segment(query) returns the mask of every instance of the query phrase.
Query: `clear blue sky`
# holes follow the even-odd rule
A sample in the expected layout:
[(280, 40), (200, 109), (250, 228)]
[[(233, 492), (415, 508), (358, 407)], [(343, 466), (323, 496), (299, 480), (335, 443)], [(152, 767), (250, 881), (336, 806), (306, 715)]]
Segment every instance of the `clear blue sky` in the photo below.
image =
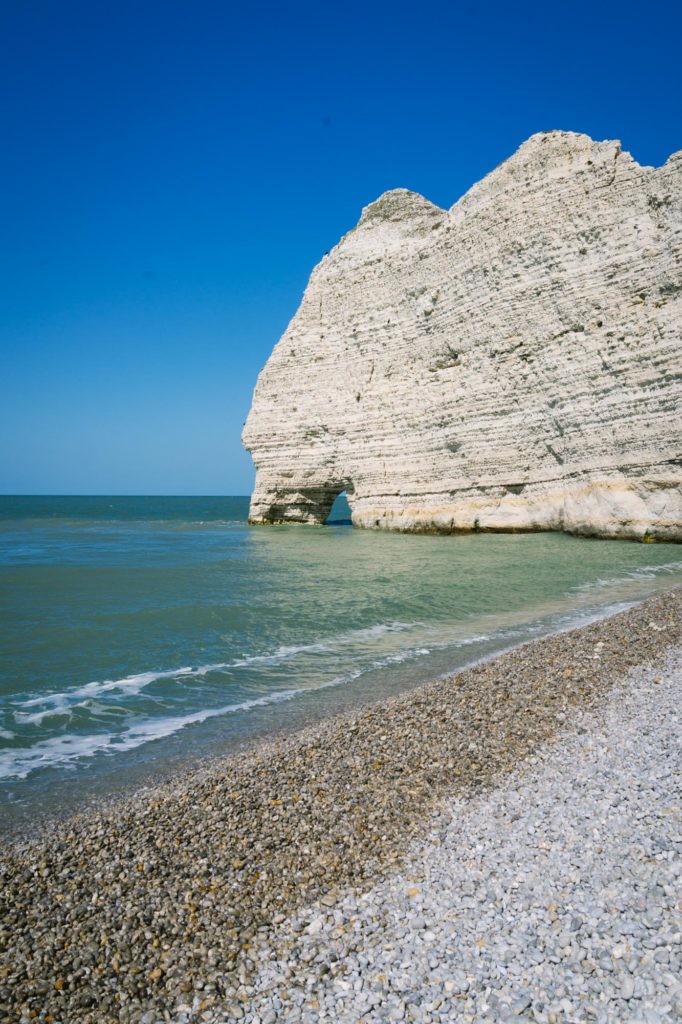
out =
[(388, 188), (408, 187), (447, 207), (535, 131), (557, 128), (584, 131), (597, 138), (619, 138), (640, 163), (659, 164), (682, 145), (682, 5), (678, 2), (475, 3), (233, 2), (122, 0), (0, 0), (0, 491), (6, 493), (248, 493), (254, 473), (239, 440), (256, 376), (294, 311), (314, 263), (356, 222), (362, 207)]

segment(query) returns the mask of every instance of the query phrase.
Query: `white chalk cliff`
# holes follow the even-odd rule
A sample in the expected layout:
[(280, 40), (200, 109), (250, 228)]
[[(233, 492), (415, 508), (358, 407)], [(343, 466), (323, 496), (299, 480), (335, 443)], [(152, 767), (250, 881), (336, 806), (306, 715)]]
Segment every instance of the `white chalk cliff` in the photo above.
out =
[(392, 190), (364, 209), (360, 221), (314, 269), (299, 308), (260, 375), (242, 438), (258, 469), (250, 513), (251, 522), (324, 523), (336, 495), (347, 491), (355, 525), (408, 531), (559, 530), (599, 536), (682, 540), (682, 151), (659, 168), (641, 167), (614, 141), (596, 142), (581, 133), (552, 132), (535, 135), (446, 212), (406, 189)]

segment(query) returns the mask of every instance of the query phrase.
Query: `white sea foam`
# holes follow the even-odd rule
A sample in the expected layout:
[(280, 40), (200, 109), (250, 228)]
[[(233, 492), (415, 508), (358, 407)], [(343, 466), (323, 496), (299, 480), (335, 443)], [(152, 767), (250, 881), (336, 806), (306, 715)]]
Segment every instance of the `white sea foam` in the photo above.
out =
[(137, 693), (149, 685), (161, 679), (177, 679), (201, 677), (215, 671), (221, 671), (231, 667), (230, 663), (224, 662), (204, 665), (194, 668), (190, 666), (185, 666), (175, 669), (144, 672), (132, 675), (115, 680), (94, 681), (68, 692), (69, 697), (84, 698), (91, 697), (107, 692), (120, 690), (129, 693)]
[(171, 735), (190, 725), (200, 723), (211, 718), (287, 701), (300, 695), (347, 684), (362, 675), (365, 670), (359, 668), (346, 674), (337, 676), (314, 687), (292, 689), (271, 693), (236, 704), (201, 711), (186, 715), (161, 717), (157, 719), (146, 719), (131, 726), (119, 733), (84, 735), (69, 734), (44, 740), (30, 748), (17, 748), (0, 752), (0, 778), (24, 779), (34, 771), (44, 768), (64, 767), (74, 762), (100, 754), (105, 755), (116, 754)]
[[(71, 716), (71, 710), (65, 695), (54, 695), (55, 699), (50, 699), (48, 706), (41, 709), (35, 712), (27, 712), (16, 710), (12, 713), (17, 725), (41, 725), (46, 718), (55, 717)], [(34, 706), (38, 701), (27, 701), (24, 706)]]
[[(412, 629), (417, 625), (393, 621), (355, 630), (308, 644), (292, 645), (282, 645), (270, 653), (249, 655), (230, 661), (136, 673), (117, 679), (98, 680), (61, 692), (40, 695), (23, 700), (20, 708), (14, 712), (15, 721), (22, 724), (39, 724), (47, 717), (66, 714), (70, 707), (85, 699), (97, 697), (105, 693), (119, 692), (128, 695), (135, 695), (159, 680), (176, 680), (181, 681), (203, 677), (214, 672), (224, 672), (244, 667), (282, 664), (300, 655), (327, 653), (333, 653), (336, 648), (359, 642), (375, 640), (386, 634)], [(37, 707), (38, 711), (29, 714), (23, 709)]]
[(608, 588), (626, 584), (631, 581), (656, 580), (659, 576), (673, 574), (682, 571), (682, 561), (675, 561), (656, 565), (647, 565), (624, 571), (622, 575), (612, 577), (600, 578), (575, 586), (572, 590), (577, 593), (590, 593)]
[[(311, 644), (283, 645), (268, 654), (248, 656), (234, 661), (139, 673), (113, 680), (96, 681), (66, 692), (29, 698), (22, 707), (40, 707), (34, 712), (14, 711), (18, 724), (39, 724), (48, 716), (62, 716), (81, 706), (101, 714), (125, 712), (124, 706), (100, 705), (96, 698), (107, 692), (137, 693), (159, 679), (185, 680), (244, 666), (272, 665), (311, 653), (330, 653), (349, 644), (377, 639), (391, 632), (403, 632), (419, 628), (421, 644), (400, 649), (364, 662), (353, 669), (316, 685), (271, 693), (239, 703), (187, 714), (139, 720), (120, 731), (86, 735), (66, 734), (43, 740), (31, 747), (7, 749), (0, 752), (0, 777), (21, 779), (41, 768), (62, 767), (93, 756), (116, 754), (174, 734), (188, 726), (214, 718), (292, 699), (297, 696), (347, 684), (370, 672), (401, 664), (436, 652), (492, 643), (499, 650), (505, 643), (511, 646), (538, 633), (561, 632), (586, 624), (630, 607), (633, 602), (621, 601), (611, 604), (559, 612), (545, 619), (495, 628), (487, 632), (453, 635), (451, 626), (445, 623), (438, 626), (392, 622), (353, 631)], [(10, 730), (0, 730), (0, 738), (14, 738)], [(679, 563), (672, 563), (662, 568), (674, 571)]]
[(388, 623), (382, 623), (369, 627), (353, 630), (330, 637), (321, 639), (310, 644), (292, 645), (282, 645), (273, 652), (268, 654), (248, 656), (232, 663), (229, 667), (241, 667), (260, 664), (276, 664), (287, 660), (300, 654), (319, 653), (333, 653), (337, 648), (347, 646), (352, 644), (375, 640), (389, 633), (401, 632), (415, 628), (419, 624), (393, 621)]
[(0, 778), (23, 779), (37, 769), (61, 766), (98, 754), (116, 754), (171, 735), (186, 727), (215, 717), (288, 700), (302, 692), (299, 688), (269, 694), (240, 703), (201, 711), (186, 715), (143, 720), (118, 733), (82, 735), (70, 734), (51, 738), (40, 742), (29, 748), (16, 748), (0, 752)]
[(399, 664), (431, 653), (430, 649), (426, 648), (410, 648), (396, 652), (374, 662), (370, 665), (370, 669), (375, 669), (385, 667), (394, 664)]
[(305, 645), (281, 646), (270, 654), (247, 656), (231, 663), (229, 667), (236, 668), (262, 664), (269, 665), (281, 663), (299, 654), (316, 653), (329, 653), (331, 648), (322, 643), (314, 643)]
[[(342, 633), (307, 644), (283, 645), (268, 653), (248, 655), (235, 660), (136, 673), (117, 679), (94, 681), (64, 692), (40, 695), (25, 700), (13, 713), (17, 725), (40, 725), (47, 719), (69, 717), (78, 707), (93, 710), (93, 702), (106, 693), (118, 693), (128, 696), (135, 695), (159, 680), (175, 680), (182, 682), (204, 677), (212, 672), (228, 672), (234, 669), (284, 664), (300, 656), (323, 653), (332, 655), (349, 646), (376, 641), (390, 633), (402, 633), (419, 630), (420, 646), (403, 648), (364, 662), (357, 670), (319, 685), (316, 689), (337, 685), (339, 680), (346, 682), (362, 674), (406, 662), (432, 653), (493, 642), (512, 641), (533, 632), (546, 630), (547, 626), (540, 623), (493, 629), (489, 632), (459, 635), (453, 634), (453, 627), (445, 623), (439, 626), (391, 621)], [(594, 613), (576, 610), (555, 619), (554, 629), (568, 629), (618, 609), (613, 605)]]
[(235, 663), (224, 662), (204, 665), (193, 668), (187, 665), (176, 669), (143, 672), (117, 679), (91, 682), (67, 691), (36, 696), (22, 701), (22, 708), (43, 706), (39, 712), (26, 714), (22, 709), (14, 712), (15, 719), (25, 724), (41, 722), (45, 716), (62, 714), (72, 706), (77, 706), (84, 700), (95, 698), (105, 693), (118, 691), (130, 695), (135, 695), (154, 682), (164, 679), (174, 679), (199, 678), (215, 671), (223, 671), (233, 667)]
[(37, 769), (68, 766), (74, 762), (100, 754), (105, 755), (116, 754), (171, 735), (190, 725), (200, 723), (211, 718), (287, 701), (297, 696), (348, 684), (371, 670), (429, 653), (424, 647), (401, 652), (332, 678), (312, 687), (291, 689), (267, 694), (240, 703), (178, 716), (170, 716), (140, 721), (117, 733), (83, 735), (69, 734), (44, 740), (29, 748), (17, 748), (0, 752), (0, 778), (23, 779)]

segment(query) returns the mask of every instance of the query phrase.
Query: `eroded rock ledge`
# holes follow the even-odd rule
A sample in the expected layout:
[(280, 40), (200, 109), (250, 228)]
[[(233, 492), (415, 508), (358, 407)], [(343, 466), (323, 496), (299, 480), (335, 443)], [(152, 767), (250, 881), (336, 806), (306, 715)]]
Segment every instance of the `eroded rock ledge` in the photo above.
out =
[(446, 212), (406, 189), (388, 192), (365, 209), (359, 222), (314, 269), (298, 311), (260, 374), (243, 437), (258, 469), (249, 518), (255, 523), (290, 522), (323, 523), (338, 493), (347, 491), (355, 525), (411, 531), (526, 530), (549, 529), (604, 536), (682, 541), (682, 151), (659, 168), (641, 167), (615, 141), (596, 142), (583, 134), (552, 132), (536, 135)]

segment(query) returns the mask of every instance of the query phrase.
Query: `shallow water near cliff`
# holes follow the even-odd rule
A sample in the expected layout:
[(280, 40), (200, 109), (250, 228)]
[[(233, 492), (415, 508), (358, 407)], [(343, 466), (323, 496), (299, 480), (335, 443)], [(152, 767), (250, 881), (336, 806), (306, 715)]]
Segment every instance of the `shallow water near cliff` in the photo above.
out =
[[(576, 624), (682, 582), (682, 551), (679, 546), (586, 540), (556, 534), (431, 537), (351, 530), (348, 526), (249, 528), (247, 498), (0, 498), (0, 514), (0, 814), (6, 829), (23, 827), (41, 814), (74, 811), (91, 799), (165, 776), (170, 770), (273, 732), (295, 728), (329, 714), (409, 687), (523, 641)], [(334, 508), (332, 519), (349, 518), (342, 505)]]

